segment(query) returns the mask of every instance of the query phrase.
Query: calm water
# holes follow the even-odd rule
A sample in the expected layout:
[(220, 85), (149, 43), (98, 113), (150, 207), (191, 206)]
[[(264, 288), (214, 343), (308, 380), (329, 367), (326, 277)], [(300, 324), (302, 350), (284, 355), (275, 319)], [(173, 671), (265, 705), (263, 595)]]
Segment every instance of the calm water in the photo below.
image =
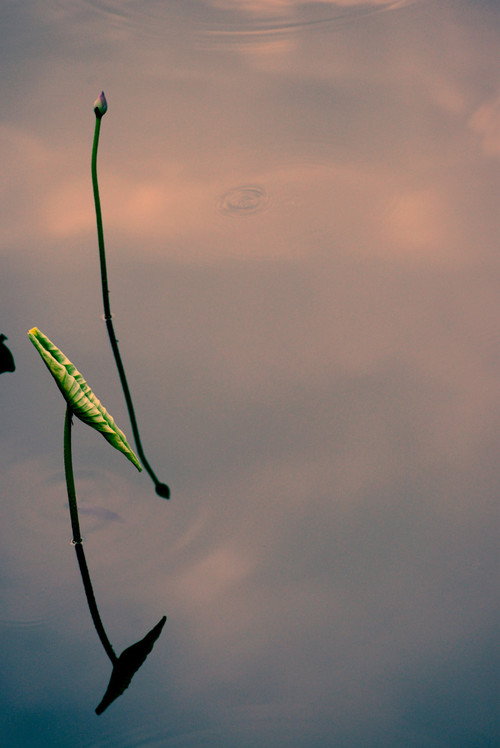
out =
[[(497, 626), (500, 361), (500, 277), (498, 209), (500, 140), (500, 7), (495, 0), (334, 1), (280, 0), (75, 0), (5, 3), (2, 24), (1, 328), (17, 368), (0, 376), (2, 470), (0, 597), (1, 655), (0, 744), (9, 748), (39, 747), (306, 748), (481, 748), (498, 744), (498, 669), (494, 643)], [(71, 538), (63, 465), (64, 402), (25, 333), (36, 324), (73, 360), (127, 435), (132, 433), (103, 323), (90, 161), (94, 125), (93, 102), (103, 88), (110, 107), (102, 122), (98, 165), (113, 315), (146, 452), (158, 476), (173, 488), (169, 503), (155, 496), (151, 481), (79, 421), (73, 428), (74, 463), (85, 554), (102, 622), (116, 654), (138, 641), (166, 614), (166, 625), (128, 689), (99, 717), (95, 713), (113, 670), (92, 623)]]

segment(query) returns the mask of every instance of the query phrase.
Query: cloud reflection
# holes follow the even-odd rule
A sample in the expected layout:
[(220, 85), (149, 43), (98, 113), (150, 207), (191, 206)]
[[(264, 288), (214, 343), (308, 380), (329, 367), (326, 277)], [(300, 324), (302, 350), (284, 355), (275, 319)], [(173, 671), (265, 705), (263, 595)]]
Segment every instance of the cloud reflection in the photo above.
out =
[(469, 121), (469, 125), (472, 131), (479, 137), (484, 152), (487, 156), (500, 157), (500, 95), (499, 95), (483, 103), (471, 117)]

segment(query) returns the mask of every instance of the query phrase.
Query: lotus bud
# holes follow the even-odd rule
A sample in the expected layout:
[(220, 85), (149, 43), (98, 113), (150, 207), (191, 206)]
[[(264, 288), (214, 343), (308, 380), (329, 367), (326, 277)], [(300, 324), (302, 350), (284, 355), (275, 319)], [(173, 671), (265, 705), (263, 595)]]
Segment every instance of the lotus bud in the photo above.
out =
[(103, 90), (100, 95), (94, 103), (94, 112), (97, 118), (101, 119), (104, 114), (106, 113), (108, 106), (106, 98)]

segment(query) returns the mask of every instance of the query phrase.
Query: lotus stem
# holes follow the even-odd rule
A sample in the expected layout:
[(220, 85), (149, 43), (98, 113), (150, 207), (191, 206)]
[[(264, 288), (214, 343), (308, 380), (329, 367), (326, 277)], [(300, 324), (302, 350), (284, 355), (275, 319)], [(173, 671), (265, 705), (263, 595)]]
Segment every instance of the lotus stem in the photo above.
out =
[(97, 156), (102, 114), (95, 108), (96, 119), (92, 153), (91, 169), (98, 238), (102, 292), (105, 322), (128, 411), (137, 452), (142, 463), (155, 485), (156, 493), (166, 499), (170, 498), (170, 488), (157, 478), (146, 457), (143, 449), (131, 396), (124, 368), (118, 346), (118, 341), (114, 332), (109, 297), (103, 227), (97, 175)]

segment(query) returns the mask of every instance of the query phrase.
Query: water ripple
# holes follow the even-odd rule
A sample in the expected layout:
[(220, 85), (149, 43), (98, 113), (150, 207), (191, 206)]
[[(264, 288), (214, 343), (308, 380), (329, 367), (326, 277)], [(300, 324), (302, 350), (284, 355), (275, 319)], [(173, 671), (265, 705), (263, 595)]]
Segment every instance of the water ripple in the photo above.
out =
[(46, 586), (34, 583), (30, 580), (8, 580), (6, 584), (2, 584), (2, 611), (0, 617), (0, 631), (3, 627), (12, 628), (35, 628), (48, 626), (54, 621), (59, 618), (64, 604), (64, 600), (55, 596), (50, 597), (50, 589)]
[(277, 4), (272, 0), (240, 2), (233, 0), (207, 0), (207, 4), (215, 7), (213, 16), (204, 23), (204, 35), (221, 42), (238, 38), (275, 35), (298, 32), (309, 29), (339, 26), (378, 14), (403, 8), (419, 0), (362, 0), (348, 4), (332, 2), (314, 2), (285, 0)]
[(185, 34), (198, 36), (198, 41), (215, 45), (252, 40), (256, 38), (296, 33), (316, 28), (330, 29), (377, 14), (401, 9), (420, 0), (352, 0), (348, 3), (322, 0), (199, 0), (195, 3), (166, 3), (161, 0), (152, 0), (146, 4), (138, 0), (77, 0), (69, 5), (62, 0), (50, 0), (48, 7), (57, 22), (62, 21), (84, 23), (89, 31), (93, 28), (99, 36), (104, 35), (111, 39), (139, 37), (175, 39)]
[(233, 187), (222, 195), (218, 203), (218, 210), (223, 214), (230, 215), (245, 216), (252, 215), (262, 210), (266, 207), (268, 201), (266, 192), (262, 186), (250, 184)]

